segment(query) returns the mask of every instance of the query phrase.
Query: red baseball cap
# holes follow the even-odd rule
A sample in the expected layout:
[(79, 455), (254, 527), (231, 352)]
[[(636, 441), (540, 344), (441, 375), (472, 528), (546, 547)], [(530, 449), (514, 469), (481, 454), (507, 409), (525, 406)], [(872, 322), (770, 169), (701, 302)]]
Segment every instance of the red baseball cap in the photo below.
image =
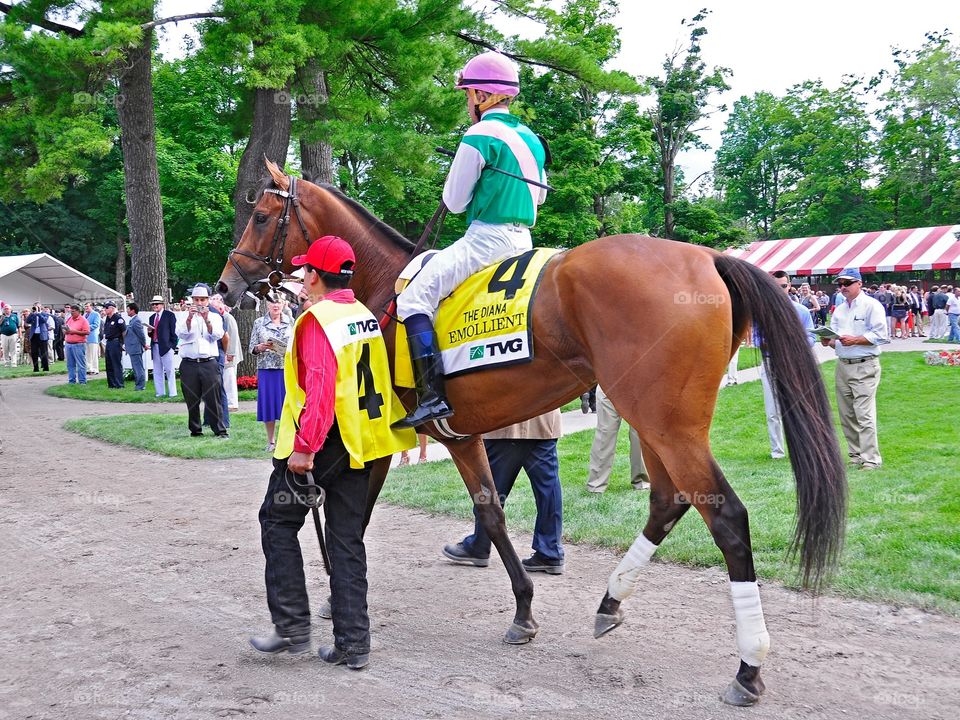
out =
[(310, 246), (306, 254), (293, 257), (291, 261), (294, 266), (302, 266), (308, 264), (320, 271), (351, 276), (356, 259), (352, 247), (340, 237), (329, 235), (315, 240)]

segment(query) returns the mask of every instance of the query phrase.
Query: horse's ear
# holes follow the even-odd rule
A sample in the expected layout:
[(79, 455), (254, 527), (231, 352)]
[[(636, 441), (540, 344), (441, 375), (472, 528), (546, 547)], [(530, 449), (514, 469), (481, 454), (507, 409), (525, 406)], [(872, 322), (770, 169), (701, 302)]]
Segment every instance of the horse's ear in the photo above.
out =
[(265, 165), (275, 184), (280, 189), (286, 191), (289, 187), (289, 178), (287, 177), (279, 166), (264, 155)]

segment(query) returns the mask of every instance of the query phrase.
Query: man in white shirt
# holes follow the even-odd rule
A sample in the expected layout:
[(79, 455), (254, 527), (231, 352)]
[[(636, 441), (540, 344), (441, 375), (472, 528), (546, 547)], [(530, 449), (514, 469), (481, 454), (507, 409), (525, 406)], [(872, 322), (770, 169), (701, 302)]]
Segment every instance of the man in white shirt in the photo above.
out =
[(830, 328), (840, 336), (832, 339), (824, 338), (821, 343), (836, 350), (838, 358), (836, 370), (836, 395), (842, 428), (847, 442), (850, 461), (862, 470), (878, 469), (882, 463), (877, 440), (876, 405), (876, 393), (881, 374), (879, 358), (881, 345), (889, 342), (888, 328), (885, 310), (881, 303), (862, 292), (862, 278), (858, 269), (848, 267), (838, 275), (837, 282), (845, 301), (838, 304), (831, 319)]
[(948, 342), (960, 342), (960, 285), (954, 288), (953, 293), (947, 296), (946, 310), (949, 323), (950, 330)]
[(217, 438), (227, 438), (228, 434), (224, 426), (222, 409), (220, 405), (221, 385), (222, 380), (218, 363), (218, 344), (224, 333), (222, 318), (209, 310), (209, 292), (204, 286), (198, 285), (192, 291), (193, 302), (184, 318), (177, 321), (176, 332), (179, 342), (181, 387), (188, 410), (188, 426), (192, 437), (203, 436), (199, 403), (202, 399), (211, 419), (210, 426)]

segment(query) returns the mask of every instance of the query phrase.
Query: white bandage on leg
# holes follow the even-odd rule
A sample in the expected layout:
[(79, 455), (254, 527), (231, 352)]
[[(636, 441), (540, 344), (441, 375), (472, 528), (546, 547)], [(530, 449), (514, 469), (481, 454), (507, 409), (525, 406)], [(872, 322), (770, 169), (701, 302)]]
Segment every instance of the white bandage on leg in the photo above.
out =
[(757, 582), (730, 582), (736, 625), (736, 633), (738, 649), (742, 660), (753, 667), (760, 667), (769, 649), (769, 636), (765, 626)]
[(647, 565), (658, 546), (651, 542), (641, 533), (635, 541), (610, 577), (608, 583), (608, 593), (610, 597), (618, 601), (622, 601), (632, 595), (635, 590), (641, 570)]

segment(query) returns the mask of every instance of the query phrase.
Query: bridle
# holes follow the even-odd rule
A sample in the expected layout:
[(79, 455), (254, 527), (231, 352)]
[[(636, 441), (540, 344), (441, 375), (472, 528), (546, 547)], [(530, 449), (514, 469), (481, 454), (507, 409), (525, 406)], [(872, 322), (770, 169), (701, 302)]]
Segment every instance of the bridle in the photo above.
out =
[(284, 200), (283, 209), (274, 233), (269, 253), (263, 256), (235, 247), (228, 254), (228, 260), (246, 284), (248, 291), (263, 280), (257, 279), (252, 281), (233, 256), (240, 255), (264, 263), (268, 269), (267, 280), (269, 284), (265, 289), (278, 288), (285, 278), (283, 272), (284, 252), (290, 221), (290, 213), (291, 207), (300, 227), (306, 246), (310, 244), (309, 236), (300, 212), (300, 203), (297, 193), (297, 179), (293, 176), (288, 176), (290, 188), (286, 191), (275, 188), (268, 188), (263, 192), (277, 195)]

